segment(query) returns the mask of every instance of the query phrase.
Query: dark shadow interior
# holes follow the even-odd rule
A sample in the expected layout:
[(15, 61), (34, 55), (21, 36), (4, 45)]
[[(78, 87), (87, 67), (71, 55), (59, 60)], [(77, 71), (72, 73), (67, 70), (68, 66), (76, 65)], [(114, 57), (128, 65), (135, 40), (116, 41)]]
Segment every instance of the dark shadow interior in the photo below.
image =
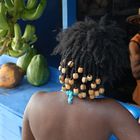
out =
[[(127, 22), (126, 20), (129, 16), (136, 15), (138, 14), (138, 10), (140, 7), (140, 1), (138, 0), (77, 0), (77, 19), (80, 20), (85, 20), (83, 19), (87, 16), (95, 19), (96, 20), (97, 20), (102, 16), (106, 14), (106, 13), (109, 14), (110, 18), (116, 21), (120, 26), (122, 28), (127, 32), (127, 37), (126, 42), (129, 43), (129, 39), (134, 35), (140, 30), (140, 25), (134, 25)], [(128, 69), (126, 72), (126, 76), (118, 83), (120, 84), (116, 84), (115, 91), (114, 93), (114, 90), (110, 92), (111, 94), (110, 96), (123, 101), (129, 102), (133, 102), (132, 99), (132, 94), (134, 89), (136, 85), (135, 80), (132, 75), (131, 70), (132, 69)], [(122, 87), (121, 88), (122, 83), (124, 86), (124, 82), (126, 86)]]

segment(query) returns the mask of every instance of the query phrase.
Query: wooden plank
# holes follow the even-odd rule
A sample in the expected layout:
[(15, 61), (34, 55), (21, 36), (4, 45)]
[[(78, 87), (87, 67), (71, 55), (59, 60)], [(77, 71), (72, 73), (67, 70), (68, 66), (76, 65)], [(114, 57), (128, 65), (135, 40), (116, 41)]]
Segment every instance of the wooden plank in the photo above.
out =
[(72, 25), (76, 20), (76, 0), (62, 0), (62, 14), (63, 28), (64, 29)]
[(16, 136), (21, 137), (21, 132), (22, 122), (22, 118), (21, 118), (18, 116), (17, 116), (9, 111), (3, 108), (1, 108), (2, 112), (1, 110), (0, 117), (0, 131), (1, 129), (0, 133), (2, 133), (2, 134), (7, 132), (7, 130), (10, 134), (11, 133)]

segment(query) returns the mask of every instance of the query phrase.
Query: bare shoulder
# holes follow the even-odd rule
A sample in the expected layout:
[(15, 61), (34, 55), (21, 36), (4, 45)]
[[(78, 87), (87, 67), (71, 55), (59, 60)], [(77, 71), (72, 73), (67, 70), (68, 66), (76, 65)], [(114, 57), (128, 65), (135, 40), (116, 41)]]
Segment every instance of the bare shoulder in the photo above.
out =
[(55, 97), (58, 96), (59, 92), (52, 92), (41, 91), (34, 93), (31, 97), (28, 103), (28, 106), (33, 106), (31, 107), (35, 106), (39, 105), (38, 106), (50, 103), (52, 100), (56, 100), (53, 98), (57, 98)]
[(112, 100), (109, 104), (109, 101), (106, 105), (108, 114), (108, 123), (110, 124), (112, 131), (120, 140), (124, 139), (131, 140), (139, 140), (140, 136), (140, 127), (138, 123), (134, 118), (130, 112), (121, 105), (121, 104), (114, 100), (114, 101)]

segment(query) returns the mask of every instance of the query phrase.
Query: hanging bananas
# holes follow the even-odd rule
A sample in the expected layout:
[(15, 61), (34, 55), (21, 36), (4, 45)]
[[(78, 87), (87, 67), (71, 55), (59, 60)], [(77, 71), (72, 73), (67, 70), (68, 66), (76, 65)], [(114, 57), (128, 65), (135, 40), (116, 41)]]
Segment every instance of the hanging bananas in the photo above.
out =
[(7, 53), (9, 55), (13, 57), (19, 57), (26, 53), (26, 51), (19, 50), (17, 51), (10, 49), (9, 49)]
[(17, 19), (21, 17), (20, 16), (22, 12), (25, 8), (25, 5), (24, 0), (14, 0), (13, 2), (14, 6), (13, 11), (13, 16), (17, 18)]
[(46, 0), (41, 0), (37, 7), (33, 8), (35, 9), (30, 8), (32, 9), (26, 8), (24, 9), (22, 15), (21, 13), (21, 18), (24, 20), (35, 20), (39, 18), (42, 14), (46, 6), (46, 2), (47, 4)]
[(20, 26), (17, 22), (14, 26), (14, 37), (11, 44), (12, 49), (16, 51), (20, 49), (22, 46), (22, 39), (21, 41), (22, 34)]
[(30, 45), (36, 42), (38, 38), (37, 38), (36, 34), (33, 34), (29, 43)]
[(24, 42), (28, 43), (33, 42), (34, 43), (37, 39), (37, 38), (35, 34), (35, 27), (32, 25), (27, 24), (25, 28), (24, 34), (23, 34), (22, 38), (24, 41)]
[(8, 30), (6, 30), (0, 29), (0, 39), (6, 37)]
[(37, 5), (38, 1), (36, 0), (28, 0), (26, 6), (26, 8), (30, 10), (31, 9), (33, 9), (37, 7)]
[(9, 26), (7, 20), (6, 13), (6, 9), (3, 3), (1, 1), (0, 3), (0, 29), (8, 30), (9, 28)]
[(39, 18), (42, 14), (46, 6), (46, 0), (39, 0), (41, 1), (35, 0), (0, 0), (0, 55), (5, 54), (9, 55), (13, 57), (18, 57), (22, 55), (28, 51), (31, 46), (31, 45), (37, 41), (37, 37), (35, 33), (35, 27), (32, 25), (27, 24), (25, 28), (23, 35), (19, 24), (17, 23), (18, 19), (22, 18), (24, 20), (35, 20)]
[(14, 5), (12, 0), (4, 0), (5, 7), (8, 9), (13, 9)]
[(27, 24), (25, 28), (24, 34), (22, 35), (21, 29), (19, 24), (17, 22), (14, 26), (14, 37), (11, 43), (11, 47), (8, 52), (9, 55), (14, 57), (18, 57), (22, 55), (27, 51), (29, 50), (31, 44), (35, 42), (37, 39), (36, 35), (35, 34), (35, 27), (31, 25)]

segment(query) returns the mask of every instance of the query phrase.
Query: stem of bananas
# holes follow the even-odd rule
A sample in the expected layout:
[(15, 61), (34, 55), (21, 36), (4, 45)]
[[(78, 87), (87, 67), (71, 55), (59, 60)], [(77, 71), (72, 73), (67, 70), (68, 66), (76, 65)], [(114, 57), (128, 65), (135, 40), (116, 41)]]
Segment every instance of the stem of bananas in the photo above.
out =
[(7, 52), (11, 52), (12, 56), (18, 56), (24, 53), (37, 39), (37, 37), (35, 33), (35, 27), (31, 26), (33, 25), (28, 25), (25, 30), (23, 34), (21, 33), (20, 26), (17, 24), (16, 24), (19, 19), (28, 20), (35, 20), (39, 18), (42, 14), (46, 5), (46, 1), (48, 0), (39, 0), (41, 1), (35, 0), (27, 0), (27, 2), (24, 0), (0, 0), (0, 42), (0, 55), (4, 54), (8, 54), (11, 55)]

